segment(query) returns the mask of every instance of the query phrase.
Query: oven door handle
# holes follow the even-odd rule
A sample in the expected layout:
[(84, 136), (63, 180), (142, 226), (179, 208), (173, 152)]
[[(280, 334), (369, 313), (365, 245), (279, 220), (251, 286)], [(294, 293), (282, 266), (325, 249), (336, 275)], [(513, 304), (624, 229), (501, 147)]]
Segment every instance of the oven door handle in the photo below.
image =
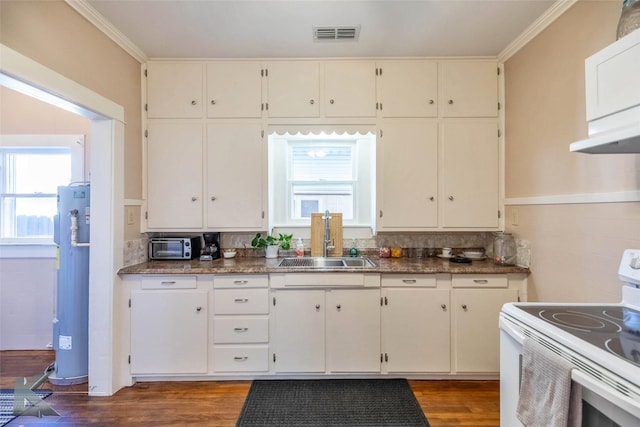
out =
[(583, 393), (594, 393), (610, 402), (616, 407), (624, 410), (631, 414), (640, 420), (640, 406), (638, 402), (624, 394), (619, 392), (611, 387), (605, 386), (600, 382), (595, 380), (591, 377), (576, 369), (571, 370), (571, 379), (583, 387)]
[(525, 336), (522, 332), (515, 327), (513, 323), (506, 319), (501, 316), (499, 318), (499, 327), (518, 342), (518, 344), (522, 345), (524, 344)]

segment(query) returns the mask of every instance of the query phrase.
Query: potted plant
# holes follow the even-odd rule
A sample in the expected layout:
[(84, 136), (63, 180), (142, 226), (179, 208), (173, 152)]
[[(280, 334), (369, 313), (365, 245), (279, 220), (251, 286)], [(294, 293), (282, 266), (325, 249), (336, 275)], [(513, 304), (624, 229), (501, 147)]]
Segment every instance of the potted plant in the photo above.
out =
[(258, 232), (251, 242), (251, 246), (255, 248), (265, 248), (265, 258), (278, 258), (278, 249), (289, 250), (291, 245), (292, 234), (284, 234), (280, 233), (277, 237), (268, 235), (264, 238), (260, 235), (262, 234)]

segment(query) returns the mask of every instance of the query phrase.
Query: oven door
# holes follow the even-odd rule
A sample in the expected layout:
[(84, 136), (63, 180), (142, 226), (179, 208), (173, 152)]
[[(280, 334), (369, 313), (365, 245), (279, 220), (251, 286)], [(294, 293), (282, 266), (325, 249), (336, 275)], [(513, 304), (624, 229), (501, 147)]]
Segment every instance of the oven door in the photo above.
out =
[[(572, 380), (582, 386), (583, 412), (582, 425), (603, 427), (616, 426), (640, 426), (640, 396), (628, 396), (620, 392), (610, 385), (596, 378), (574, 363), (575, 368), (572, 372)], [(499, 321), (500, 329), (500, 402), (501, 426), (524, 426), (517, 418), (516, 413), (519, 392), (522, 361), (522, 346), (526, 335), (550, 342), (548, 338), (538, 333), (501, 313)], [(582, 366), (589, 366), (588, 360), (553, 342), (553, 346), (566, 353), (572, 361), (581, 360)]]

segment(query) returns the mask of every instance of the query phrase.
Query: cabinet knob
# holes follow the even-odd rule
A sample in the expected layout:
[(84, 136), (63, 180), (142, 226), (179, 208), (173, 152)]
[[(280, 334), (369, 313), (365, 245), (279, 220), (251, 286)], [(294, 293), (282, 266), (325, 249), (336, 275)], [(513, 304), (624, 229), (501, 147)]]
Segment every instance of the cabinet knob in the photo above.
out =
[(196, 104), (197, 106), (197, 101), (196, 100), (192, 100), (191, 103), (191, 105), (195, 106)]
[(453, 196), (449, 196), (448, 198), (451, 202), (452, 200), (453, 202), (454, 198)]
[(192, 202), (194, 202), (198, 200), (197, 197), (193, 196), (191, 199)]
[(448, 99), (448, 104), (450, 104), (450, 105), (454, 103), (454, 101), (450, 99), (449, 101)]
[(216, 199), (216, 197), (215, 196), (211, 196), (211, 201), (215, 201)]
[(330, 101), (330, 104), (334, 104), (334, 99), (330, 99), (329, 103)]
[(310, 101), (309, 101), (311, 105), (313, 105), (315, 101), (313, 100), (315, 99), (310, 99)]
[(465, 311), (469, 310), (468, 309), (466, 304), (462, 304), (464, 305), (461, 305), (462, 309)]
[(428, 103), (431, 105), (434, 104), (434, 100), (432, 99), (430, 99)]
[(216, 103), (216, 101), (215, 100), (211, 100), (211, 105), (215, 105)]
[(430, 196), (429, 199), (430, 201), (434, 201), (434, 197), (432, 196)]
[(444, 311), (446, 311), (447, 307), (446, 304), (441, 304), (441, 309)]
[(318, 304), (316, 304), (315, 307), (316, 311), (319, 311), (321, 306)]
[(196, 309), (197, 312), (200, 312), (202, 309), (201, 305), (200, 307), (199, 305)]
[(339, 304), (337, 305), (336, 306), (337, 311), (341, 311), (341, 305)]

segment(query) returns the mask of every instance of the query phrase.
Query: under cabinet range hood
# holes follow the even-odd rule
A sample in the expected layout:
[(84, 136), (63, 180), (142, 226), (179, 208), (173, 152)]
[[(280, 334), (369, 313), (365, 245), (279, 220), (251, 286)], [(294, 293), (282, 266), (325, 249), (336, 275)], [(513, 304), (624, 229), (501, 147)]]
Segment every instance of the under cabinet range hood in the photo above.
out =
[(570, 151), (593, 154), (640, 153), (640, 120), (637, 124), (596, 134), (588, 138), (575, 142), (570, 145)]
[(640, 153), (640, 85), (637, 80), (640, 75), (640, 30), (636, 30), (586, 59), (585, 64), (586, 108), (586, 117), (588, 121), (589, 137), (570, 144), (570, 151), (595, 154), (620, 153)]

